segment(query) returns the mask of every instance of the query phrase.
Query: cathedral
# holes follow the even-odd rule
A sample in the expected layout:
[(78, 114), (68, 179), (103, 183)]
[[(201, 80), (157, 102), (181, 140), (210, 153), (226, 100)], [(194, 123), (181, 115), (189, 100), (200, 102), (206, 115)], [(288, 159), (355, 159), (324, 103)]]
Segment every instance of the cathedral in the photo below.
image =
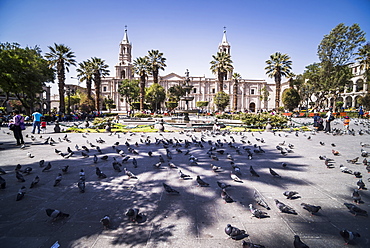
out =
[[(260, 110), (270, 110), (274, 108), (274, 100), (275, 83), (268, 83), (264, 80), (244, 79), (239, 79), (237, 86), (232, 78), (233, 72), (229, 72), (223, 85), (223, 91), (230, 95), (230, 103), (225, 111), (232, 111), (235, 107), (236, 111), (251, 112), (256, 112)], [(166, 91), (171, 87), (175, 85), (182, 84), (187, 80), (192, 87), (190, 94), (188, 96), (193, 97), (193, 100), (188, 102), (187, 107), (185, 102), (181, 101), (176, 109), (196, 109), (196, 102), (201, 101), (209, 101), (206, 111), (216, 111), (217, 109), (213, 104), (213, 99), (216, 93), (220, 91), (216, 74), (214, 78), (208, 78), (204, 76), (190, 76), (187, 78), (184, 73), (175, 73), (173, 72), (166, 75), (159, 76), (159, 83)], [(118, 90), (120, 82), (125, 79), (140, 79), (132, 74), (132, 45), (128, 39), (127, 29), (125, 29), (124, 37), (119, 45), (119, 60), (115, 67), (115, 77), (106, 77), (102, 79), (101, 92), (103, 99), (108, 97), (114, 100), (116, 107), (115, 111), (125, 111), (129, 109), (126, 103), (119, 94)], [(218, 47), (219, 52), (223, 51), (230, 55), (230, 50), (231, 46), (227, 40), (226, 33), (224, 29), (222, 40)], [(153, 84), (153, 78), (149, 76), (146, 85), (147, 87)]]

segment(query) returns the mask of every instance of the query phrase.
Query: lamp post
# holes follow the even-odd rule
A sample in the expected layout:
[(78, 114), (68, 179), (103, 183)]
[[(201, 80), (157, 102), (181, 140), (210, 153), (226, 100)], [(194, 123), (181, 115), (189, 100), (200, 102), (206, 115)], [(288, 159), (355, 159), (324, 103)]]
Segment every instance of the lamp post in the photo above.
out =
[(70, 105), (71, 107), (70, 97), (71, 93), (71, 89), (68, 85), (66, 88), (67, 98), (68, 96), (68, 103), (67, 112), (68, 114), (71, 112)]

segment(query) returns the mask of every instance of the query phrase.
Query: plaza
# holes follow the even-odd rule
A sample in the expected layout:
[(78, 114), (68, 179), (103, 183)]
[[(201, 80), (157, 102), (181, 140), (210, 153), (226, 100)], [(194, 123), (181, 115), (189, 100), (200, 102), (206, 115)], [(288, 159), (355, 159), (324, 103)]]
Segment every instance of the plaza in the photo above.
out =
[[(370, 151), (370, 148), (362, 147), (361, 143), (369, 143), (369, 120), (353, 119), (350, 126), (355, 129), (355, 135), (334, 135), (308, 131), (278, 132), (184, 132), (165, 125), (166, 133), (52, 133), (52, 126), (48, 126), (47, 133), (31, 137), (30, 126), (23, 133), (26, 144), (25, 150), (16, 146), (12, 133), (3, 126), (0, 131), (0, 167), (7, 172), (2, 176), (6, 181), (6, 188), (1, 190), (0, 243), (2, 248), (23, 247), (50, 247), (57, 242), (63, 247), (242, 247), (242, 240), (229, 239), (223, 230), (227, 224), (243, 229), (247, 234), (243, 240), (270, 247), (293, 247), (294, 235), (299, 235), (302, 241), (310, 247), (369, 247), (370, 223), (367, 216), (353, 216), (343, 203), (352, 203), (351, 195), (359, 179), (353, 175), (342, 173), (338, 166), (342, 164), (351, 170), (361, 172), (363, 182), (368, 186), (369, 174), (362, 162), (361, 149)], [(362, 236), (346, 245), (338, 232), (344, 228), (358, 233)], [(31, 174), (24, 176), (26, 182), (18, 182), (15, 175), (16, 164), (32, 168)], [(71, 215), (67, 218), (54, 221), (44, 213), (47, 208), (56, 209)], [(240, 167), (242, 183), (235, 182), (229, 177), (233, 169), (227, 153), (232, 154), (234, 164)], [(294, 208), (298, 215), (282, 214), (275, 205), (274, 198)], [(220, 197), (221, 189), (217, 186), (218, 181), (232, 185), (226, 191), (235, 202), (227, 203)], [(144, 217), (140, 222), (131, 222), (125, 214), (129, 208), (137, 208)], [(357, 206), (370, 212), (370, 196), (368, 190), (361, 190), (362, 203)], [(269, 218), (252, 218), (248, 204), (267, 212)], [(86, 193), (80, 193), (77, 184), (81, 168), (86, 173)], [(301, 203), (319, 205), (322, 209), (313, 216), (301, 207)], [(255, 191), (259, 193), (269, 206), (269, 211), (257, 205), (253, 196)], [(58, 186), (52, 187), (56, 177), (63, 167), (68, 165), (69, 169)], [(217, 153), (218, 161), (209, 157), (207, 153), (211, 147), (225, 151), (223, 155)], [(283, 191), (298, 191), (300, 198), (291, 200), (285, 198)], [(108, 214), (111, 219), (110, 228), (105, 230), (99, 220)], [(161, 183), (166, 183), (178, 191), (179, 195), (167, 194)], [(17, 191), (24, 185), (27, 189), (24, 199), (16, 201)], [(43, 168), (39, 166), (40, 159), (52, 164), (50, 171), (42, 172)], [(69, 146), (75, 154), (67, 159), (56, 153), (56, 149), (66, 154)], [(332, 168), (328, 168), (318, 156), (324, 156), (333, 159)], [(124, 151), (130, 158), (126, 163), (121, 162), (123, 157), (117, 153), (116, 148)], [(115, 171), (112, 166), (114, 159), (122, 164), (122, 173)], [(196, 180), (198, 174), (210, 187), (198, 187)], [(95, 172), (97, 166), (108, 176), (104, 179), (99, 179)], [(39, 184), (30, 190), (29, 185), (37, 174), (40, 178)], [(287, 148), (290, 143), (292, 151), (283, 155), (275, 146)], [(331, 128), (344, 129), (340, 119), (336, 119)], [(89, 157), (83, 158), (82, 151), (75, 148), (87, 146)], [(136, 175), (137, 179), (130, 178), (123, 172), (124, 167)], [(185, 180), (179, 178), (179, 169), (192, 178)], [(159, 168), (152, 166), (159, 162), (159, 154), (166, 160)], [(249, 171), (251, 165), (261, 177), (252, 177)], [(197, 157), (197, 165), (190, 165), (189, 155)], [(269, 172), (270, 167), (282, 177), (276, 179)], [(301, 118), (293, 121), (310, 123), (312, 119)], [(217, 173), (212, 170), (210, 164), (222, 167)], [(49, 136), (55, 141), (52, 145), (44, 143)], [(359, 157), (358, 162), (352, 164), (346, 161)], [(259, 145), (265, 153), (253, 152)], [(168, 161), (174, 163), (178, 168), (169, 168)], [(170, 151), (173, 159), (168, 160), (166, 149)], [(248, 148), (253, 154), (252, 159), (248, 159)], [(131, 163), (134, 157), (137, 161), (137, 168)], [(332, 150), (340, 151), (338, 156), (333, 155)], [(96, 164), (93, 160), (94, 154), (99, 158)], [(177, 140), (181, 146), (173, 147)], [(100, 159), (105, 155), (109, 156), (107, 160)], [(101, 153), (93, 146), (100, 146)], [(149, 150), (153, 152), (152, 158), (148, 154)], [(137, 152), (129, 151), (129, 147)], [(103, 139), (104, 143), (96, 141)]]

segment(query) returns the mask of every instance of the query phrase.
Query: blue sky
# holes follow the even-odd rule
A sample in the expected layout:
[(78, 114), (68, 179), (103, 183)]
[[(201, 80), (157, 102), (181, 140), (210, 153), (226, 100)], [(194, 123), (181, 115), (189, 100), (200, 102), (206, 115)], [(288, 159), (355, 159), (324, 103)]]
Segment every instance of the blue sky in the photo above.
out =
[[(182, 76), (188, 68), (191, 76), (202, 76), (213, 77), (209, 69), (213, 54), (217, 53), (217, 46), (221, 42), (224, 25), (226, 28), (228, 41), (231, 45), (231, 54), (235, 71), (241, 74), (243, 78), (272, 80), (265, 75), (265, 62), (271, 54), (277, 51), (288, 54), (293, 62), (293, 72), (297, 74), (303, 73), (305, 66), (318, 61), (317, 48), (324, 35), (328, 34), (339, 22), (349, 26), (357, 22), (370, 40), (370, 0), (313, 0), (309, 1), (293, 0), (270, 1), (264, 0), (254, 1), (246, 0), (212, 1), (190, 0), (185, 1), (179, 0), (133, 1), (119, 0), (65, 0), (61, 1), (39, 0), (0, 0), (0, 42), (16, 42), (24, 46), (39, 46), (44, 53), (48, 52), (48, 47), (54, 43), (67, 45), (74, 51), (78, 62), (94, 57), (101, 57), (110, 67), (112, 77), (114, 73), (114, 67), (118, 60), (119, 44), (123, 37), (125, 25), (128, 26), (129, 39), (133, 46), (133, 59), (146, 55), (148, 50), (159, 49), (167, 59), (167, 69), (159, 75), (164, 75), (174, 72)], [(76, 76), (75, 67), (71, 67), (66, 83), (77, 83), (72, 77)]]

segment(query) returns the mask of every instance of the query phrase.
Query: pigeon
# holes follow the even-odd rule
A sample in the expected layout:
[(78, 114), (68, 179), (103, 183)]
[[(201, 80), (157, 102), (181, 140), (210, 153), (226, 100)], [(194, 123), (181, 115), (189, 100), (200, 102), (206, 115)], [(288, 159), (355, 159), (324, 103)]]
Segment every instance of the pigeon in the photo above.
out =
[(178, 172), (180, 176), (180, 178), (185, 180), (186, 179), (190, 179), (190, 175), (184, 174), (180, 169), (179, 172)]
[(17, 165), (15, 169), (16, 172), (20, 172), (22, 167), (20, 164), (17, 164)]
[(211, 164), (210, 165), (211, 169), (215, 172), (219, 172), (217, 171), (221, 170), (221, 167)]
[(69, 217), (69, 214), (61, 212), (62, 211), (51, 209), (46, 209), (46, 213), (48, 216), (54, 218), (51, 220), (55, 221), (55, 220)]
[(286, 191), (282, 193), (284, 194), (283, 195), (287, 197), (287, 199), (294, 199), (299, 197), (297, 196), (295, 196), (299, 193), (295, 191)]
[(283, 169), (284, 168), (288, 165), (284, 162), (282, 164)]
[(221, 196), (221, 197), (225, 202), (226, 203), (231, 203), (235, 201), (227, 194), (226, 189), (222, 189)]
[(86, 152), (82, 151), (81, 154), (83, 157), (84, 158), (88, 158), (89, 156)]
[(128, 216), (130, 221), (135, 222), (137, 221), (137, 219), (142, 217), (139, 213), (139, 209), (135, 208), (132, 208), (128, 209), (128, 210), (125, 215)]
[(170, 194), (180, 194), (179, 192), (168, 185), (164, 183), (162, 183), (163, 186), (166, 192)]
[(281, 176), (271, 168), (269, 168), (269, 171), (272, 176), (277, 178), (281, 178)]
[(226, 189), (227, 188), (232, 186), (218, 181), (217, 182), (218, 186), (222, 189)]
[(345, 160), (348, 162), (346, 163), (356, 164), (358, 161), (359, 157), (356, 157), (356, 158), (349, 160)]
[(6, 174), (6, 171), (0, 167), (0, 174)]
[(173, 169), (176, 169), (177, 167), (174, 163), (170, 162), (168, 162), (168, 166)]
[(161, 161), (152, 165), (156, 168), (161, 168), (159, 167), (163, 164), (162, 163)]
[(137, 166), (137, 162), (136, 158), (133, 158), (132, 161), (134, 168), (135, 168), (139, 167)]
[(297, 235), (295, 235), (294, 238), (294, 243), (293, 241), (294, 247), (295, 248), (309, 248), (309, 246), (302, 242), (299, 236)]
[(366, 210), (364, 210), (360, 208), (353, 204), (349, 203), (344, 203), (344, 205), (348, 208), (350, 212), (356, 216), (359, 215), (366, 216), (368, 215)]
[(152, 157), (153, 156), (153, 152), (151, 151), (148, 152), (149, 157)]
[(138, 178), (134, 175), (135, 174), (130, 171), (126, 169), (128, 168), (124, 168), (124, 171), (126, 175), (130, 178), (136, 179)]
[(252, 204), (249, 204), (249, 208), (253, 216), (260, 219), (261, 218), (268, 217), (267, 213), (260, 210), (256, 208), (255, 207), (254, 209)]
[(84, 193), (85, 191), (85, 180), (80, 179), (77, 184), (78, 187), (80, 191), (80, 193)]
[(287, 205), (285, 205), (285, 204), (281, 202), (276, 199), (274, 200), (276, 204), (276, 205), (282, 213), (285, 213), (297, 215), (296, 211), (292, 208)]
[(87, 152), (89, 152), (89, 149), (85, 146), (84, 145), (80, 147)]
[(25, 180), (22, 174), (19, 173), (21, 172), (16, 171), (16, 178), (17, 178), (19, 182), (25, 182)]
[(100, 221), (102, 224), (104, 228), (105, 229), (109, 229), (110, 222), (110, 218), (109, 215), (105, 215)]
[(354, 189), (353, 193), (352, 194), (353, 203), (354, 201), (356, 204), (360, 204), (361, 202), (361, 197), (359, 193), (358, 189)]
[(243, 240), (242, 244), (242, 248), (265, 248), (265, 246), (259, 244), (255, 244), (250, 242), (248, 242), (244, 240)]
[(40, 160), (39, 162), (39, 166), (42, 167), (44, 166), (45, 160)]
[(23, 199), (25, 195), (26, 191), (26, 187), (24, 186), (22, 186), (20, 190), (19, 190), (17, 194), (16, 201), (19, 201)]
[(67, 173), (69, 168), (69, 165), (64, 166), (62, 169), (61, 169), (63, 173)]
[(231, 179), (235, 181), (236, 182), (238, 182), (243, 183), (243, 182), (238, 176), (231, 172), (230, 175)]
[(108, 160), (108, 155), (105, 155), (100, 158), (101, 159), (105, 161)]
[(23, 173), (29, 175), (33, 169), (31, 168), (33, 167), (26, 167), (23, 171)]
[(47, 165), (42, 171), (42, 172), (49, 171), (50, 170), (52, 166), (50, 162), (49, 161)]
[(198, 184), (198, 186), (204, 187), (208, 187), (209, 185), (209, 183), (207, 183), (203, 180), (201, 179), (199, 175), (198, 175), (196, 179), (196, 180)]
[(348, 169), (348, 168), (341, 164), (339, 167), (340, 167), (340, 169), (343, 173), (352, 174), (353, 174), (352, 170)]
[(36, 176), (32, 182), (31, 183), (30, 188), (34, 188), (39, 182), (40, 180), (39, 176)]
[(54, 186), (55, 187), (60, 184), (60, 183), (62, 179), (62, 175), (63, 174), (59, 173), (55, 180), (53, 187)]
[(99, 162), (98, 161), (98, 156), (97, 158), (96, 154), (94, 154), (93, 161), (95, 163)]
[(227, 153), (227, 159), (231, 160), (235, 160), (234, 159), (231, 154)]
[(121, 170), (117, 162), (113, 162), (112, 165), (114, 170), (118, 172), (121, 172)]
[(339, 151), (333, 149), (332, 152), (332, 154), (336, 156), (340, 155)]
[(0, 189), (5, 189), (6, 187), (6, 182), (4, 178), (0, 176)]
[(100, 169), (99, 167), (96, 167), (96, 175), (101, 179), (103, 179), (107, 177)]
[(301, 206), (303, 206), (303, 209), (307, 210), (311, 215), (315, 215), (313, 214), (316, 213), (321, 209), (321, 206), (317, 206), (304, 203), (301, 203)]
[(258, 173), (254, 170), (252, 166), (250, 166), (250, 171), (251, 175), (256, 177), (260, 177)]
[(258, 205), (259, 205), (267, 209), (268, 210), (270, 210), (270, 208), (266, 202), (264, 200), (260, 194), (256, 191), (254, 191), (254, 198)]
[(350, 241), (351, 241), (358, 237), (361, 237), (359, 233), (346, 230), (347, 229), (344, 229), (339, 232), (340, 234), (344, 240), (346, 245), (348, 245)]
[(242, 230), (236, 227), (234, 227), (230, 224), (226, 224), (228, 225), (225, 228), (225, 233), (230, 237), (233, 239), (237, 240), (243, 238), (245, 235), (245, 230)]
[(359, 181), (357, 183), (358, 189), (360, 190), (364, 189), (362, 190), (366, 190), (367, 189), (363, 181), (361, 180), (363, 179), (359, 179)]
[(165, 162), (163, 157), (161, 156), (163, 155), (159, 155), (159, 161), (163, 163), (164, 162)]

